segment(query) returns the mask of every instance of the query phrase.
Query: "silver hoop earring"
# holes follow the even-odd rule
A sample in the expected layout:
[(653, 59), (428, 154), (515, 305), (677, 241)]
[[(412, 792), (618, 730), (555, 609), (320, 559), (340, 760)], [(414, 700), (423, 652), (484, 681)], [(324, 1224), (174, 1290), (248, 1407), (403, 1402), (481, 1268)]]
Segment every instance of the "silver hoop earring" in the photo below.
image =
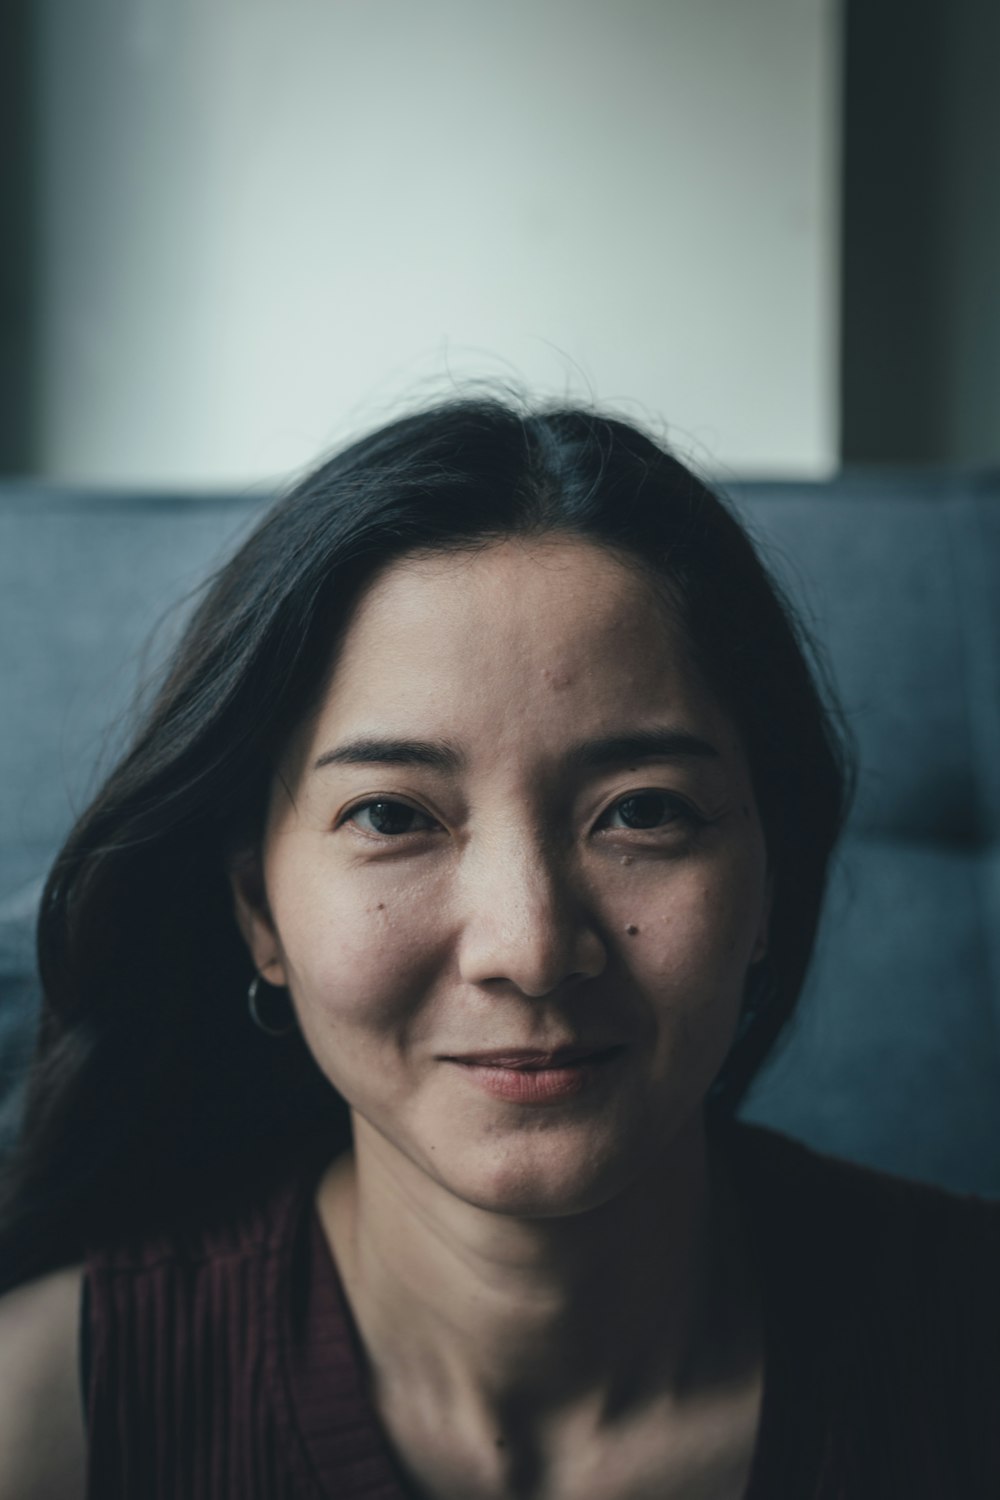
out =
[(255, 975), (250, 984), (247, 992), (248, 1008), (250, 1016), (254, 1024), (266, 1035), (277, 1038), (285, 1036), (295, 1029), (295, 1019), (287, 1020), (282, 1024), (276, 1025), (262, 1017), (259, 1006), (260, 999), (261, 975)]

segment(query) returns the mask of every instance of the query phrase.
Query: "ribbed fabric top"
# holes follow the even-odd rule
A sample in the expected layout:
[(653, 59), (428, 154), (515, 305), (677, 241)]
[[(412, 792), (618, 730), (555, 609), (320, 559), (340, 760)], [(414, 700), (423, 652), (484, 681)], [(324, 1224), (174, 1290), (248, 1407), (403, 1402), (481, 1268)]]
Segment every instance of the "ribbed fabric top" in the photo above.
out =
[[(1000, 1203), (951, 1195), (826, 1158), (771, 1132), (740, 1124), (725, 1136), (763, 1296), (766, 1350), (763, 1410), (746, 1500), (851, 1500), (996, 1499), (1000, 1494)], [(96, 1251), (87, 1260), (91, 1362), (88, 1403), (90, 1500), (411, 1500), (368, 1395), (364, 1355), (314, 1204), (318, 1168), (297, 1171), (223, 1225), (197, 1234)]]

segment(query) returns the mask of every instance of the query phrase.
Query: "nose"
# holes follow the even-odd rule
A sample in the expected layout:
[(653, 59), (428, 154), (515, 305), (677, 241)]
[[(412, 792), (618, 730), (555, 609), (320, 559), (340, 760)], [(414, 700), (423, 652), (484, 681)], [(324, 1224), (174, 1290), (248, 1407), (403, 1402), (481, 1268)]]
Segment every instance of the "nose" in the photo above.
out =
[(468, 984), (509, 984), (525, 995), (539, 999), (575, 982), (599, 975), (606, 968), (607, 952), (588, 907), (557, 852), (543, 847), (539, 841), (518, 836), (492, 842), (489, 850), (467, 855), (463, 881), (464, 917), (459, 947), (459, 965), (462, 977)]

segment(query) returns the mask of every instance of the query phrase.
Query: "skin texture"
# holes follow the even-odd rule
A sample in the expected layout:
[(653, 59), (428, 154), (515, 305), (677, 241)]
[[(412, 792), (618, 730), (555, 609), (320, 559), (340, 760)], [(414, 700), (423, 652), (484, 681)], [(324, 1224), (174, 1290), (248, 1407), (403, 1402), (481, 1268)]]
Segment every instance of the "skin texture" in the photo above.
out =
[[(318, 1201), (371, 1362), (376, 1402), (404, 1465), (429, 1494), (599, 1495), (740, 1494), (756, 1424), (762, 1361), (756, 1303), (723, 1174), (706, 1149), (701, 1102), (732, 1040), (748, 968), (766, 949), (769, 892), (766, 851), (744, 754), (734, 724), (688, 662), (680, 632), (641, 569), (577, 538), (496, 542), (474, 553), (412, 557), (387, 569), (365, 593), (340, 645), (317, 713), (294, 733), (273, 789), (262, 851), (232, 870), (238, 917), (258, 970), (269, 984), (288, 986), (302, 1031), (320, 1067), (352, 1107), (356, 1149), (325, 1176)], [(574, 1095), (542, 1106), (493, 1097), (455, 1057), (490, 1050), (567, 1046), (619, 1049)], [(582, 766), (579, 746), (650, 731), (689, 736), (704, 749), (626, 755)], [(360, 764), (317, 761), (372, 738), (436, 746), (438, 765), (368, 752)], [(442, 1409), (454, 1413), (447, 1443), (433, 1437)]]
[(72, 1266), (17, 1288), (0, 1299), (0, 1440), (0, 1500), (82, 1500), (85, 1488), (86, 1450), (78, 1371), (78, 1343), (82, 1268)]

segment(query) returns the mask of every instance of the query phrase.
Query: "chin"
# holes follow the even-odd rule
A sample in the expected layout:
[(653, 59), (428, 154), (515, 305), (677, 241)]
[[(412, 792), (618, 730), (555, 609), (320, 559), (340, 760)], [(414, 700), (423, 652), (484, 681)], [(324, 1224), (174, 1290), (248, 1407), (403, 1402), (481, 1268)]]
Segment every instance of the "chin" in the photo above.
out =
[(451, 1173), (435, 1162), (437, 1179), (458, 1198), (482, 1210), (507, 1217), (527, 1219), (558, 1219), (596, 1211), (626, 1191), (641, 1173), (643, 1164), (638, 1153), (608, 1157), (594, 1150), (577, 1153), (567, 1150), (553, 1150), (551, 1142), (538, 1141), (534, 1150), (531, 1143), (516, 1142), (508, 1151), (486, 1150), (478, 1162), (465, 1161)]

